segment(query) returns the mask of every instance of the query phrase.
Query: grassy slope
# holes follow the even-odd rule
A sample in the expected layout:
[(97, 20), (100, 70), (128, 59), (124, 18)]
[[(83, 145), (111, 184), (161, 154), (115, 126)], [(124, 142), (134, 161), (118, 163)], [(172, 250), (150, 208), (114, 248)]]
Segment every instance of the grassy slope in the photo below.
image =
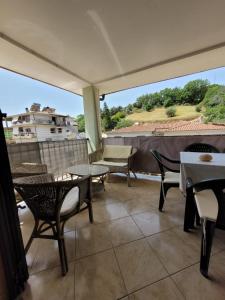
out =
[(137, 122), (161, 122), (179, 120), (188, 120), (196, 118), (202, 114), (195, 111), (195, 106), (184, 106), (180, 105), (182, 106), (176, 106), (176, 116), (174, 117), (168, 118), (166, 114), (166, 109), (164, 108), (157, 108), (152, 111), (148, 112), (144, 111), (145, 112), (134, 113), (128, 116), (127, 119)]

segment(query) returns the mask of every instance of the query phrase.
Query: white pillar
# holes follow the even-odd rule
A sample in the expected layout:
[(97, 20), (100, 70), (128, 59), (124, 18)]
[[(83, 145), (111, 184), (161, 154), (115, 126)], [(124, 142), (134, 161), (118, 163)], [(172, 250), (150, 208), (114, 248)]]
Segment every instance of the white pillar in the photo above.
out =
[(99, 93), (98, 89), (93, 86), (89, 86), (83, 89), (84, 116), (85, 118), (85, 127), (86, 135), (89, 139), (90, 143), (90, 147), (89, 151), (93, 152), (101, 148), (101, 143), (102, 136), (101, 127), (100, 106), (99, 97)]

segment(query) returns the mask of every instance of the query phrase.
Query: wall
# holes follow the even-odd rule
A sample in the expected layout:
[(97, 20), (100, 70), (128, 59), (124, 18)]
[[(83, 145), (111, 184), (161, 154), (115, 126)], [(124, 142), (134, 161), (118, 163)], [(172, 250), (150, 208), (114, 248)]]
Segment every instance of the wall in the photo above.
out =
[(149, 173), (158, 173), (159, 171), (158, 166), (150, 152), (150, 149), (155, 149), (166, 156), (172, 159), (179, 159), (180, 153), (184, 148), (190, 144), (195, 143), (205, 143), (213, 145), (221, 152), (223, 152), (225, 148), (225, 135), (207, 135), (202, 136), (147, 136), (125, 137), (109, 137), (104, 139), (104, 144), (108, 144), (131, 145), (138, 149), (133, 161), (132, 168), (137, 171)]

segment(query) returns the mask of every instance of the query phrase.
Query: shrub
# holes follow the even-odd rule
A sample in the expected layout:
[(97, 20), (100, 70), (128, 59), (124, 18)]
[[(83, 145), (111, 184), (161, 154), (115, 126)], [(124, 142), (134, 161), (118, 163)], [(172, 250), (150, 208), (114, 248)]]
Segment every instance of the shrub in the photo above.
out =
[(169, 99), (166, 99), (164, 103), (164, 107), (172, 107), (170, 106), (174, 105), (174, 101), (172, 99), (168, 98)]
[(196, 113), (197, 112), (201, 112), (201, 106), (199, 105), (198, 104), (195, 108)]
[(174, 107), (170, 107), (166, 110), (166, 114), (168, 118), (176, 116), (176, 108)]
[(126, 119), (122, 118), (124, 119), (119, 119), (121, 120), (117, 123), (116, 128), (118, 129), (126, 127), (129, 127), (133, 125), (135, 123), (133, 121)]

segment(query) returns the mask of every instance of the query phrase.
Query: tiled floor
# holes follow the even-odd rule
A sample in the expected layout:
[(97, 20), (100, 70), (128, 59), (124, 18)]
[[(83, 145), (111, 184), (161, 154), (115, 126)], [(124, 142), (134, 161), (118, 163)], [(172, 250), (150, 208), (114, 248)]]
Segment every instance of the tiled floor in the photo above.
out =
[[(132, 182), (132, 187), (128, 188), (124, 179), (120, 177), (112, 176), (110, 182), (106, 184), (106, 191), (99, 194), (94, 198), (93, 207), (95, 223), (89, 224), (87, 210), (76, 216), (67, 223), (65, 230), (66, 245), (69, 264), (69, 272), (65, 277), (61, 277), (57, 243), (50, 240), (35, 240), (27, 254), (30, 276), (26, 289), (22, 296), (23, 300), (62, 300), (111, 300), (115, 299), (134, 300), (160, 299), (164, 300), (189, 299), (193, 300), (204, 299), (225, 299), (225, 232), (217, 230), (213, 248), (213, 253), (210, 266), (211, 281), (206, 279), (199, 273), (200, 239), (201, 234), (199, 230), (189, 233), (183, 232), (182, 227), (184, 211), (184, 201), (178, 189), (173, 189), (169, 191), (164, 213), (159, 213), (157, 209), (160, 185), (158, 181), (138, 180)], [(32, 217), (28, 209), (20, 211), (20, 218), (23, 223), (22, 228), (24, 242), (26, 242), (32, 229)]]

